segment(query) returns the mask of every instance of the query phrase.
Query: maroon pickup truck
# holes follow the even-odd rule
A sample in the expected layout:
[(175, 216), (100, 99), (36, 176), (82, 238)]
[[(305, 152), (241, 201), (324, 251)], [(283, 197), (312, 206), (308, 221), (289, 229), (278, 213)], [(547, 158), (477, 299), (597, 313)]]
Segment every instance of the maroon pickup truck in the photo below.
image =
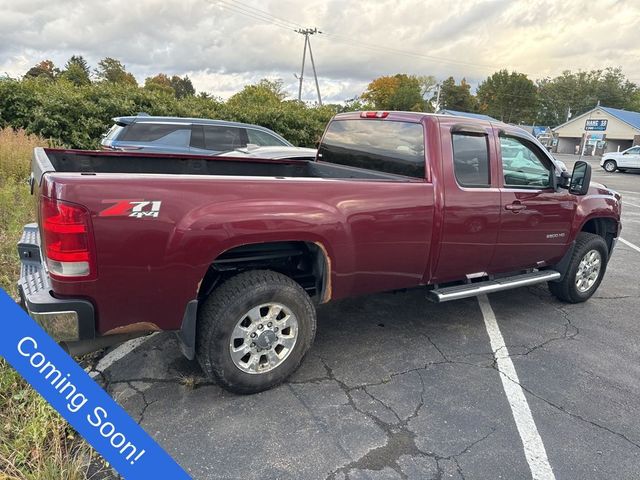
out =
[(329, 124), (320, 143), (316, 161), (277, 160), (44, 149), (34, 150), (32, 187), (39, 201), (38, 224), (27, 225), (18, 248), (23, 264), (19, 287), (25, 307), (40, 324), (72, 353), (95, 349), (156, 330), (175, 331), (187, 358), (197, 358), (205, 373), (231, 391), (250, 394), (280, 383), (297, 368), (312, 343), (316, 328), (315, 305), (336, 299), (424, 285), (426, 294), (437, 303), (542, 282), (560, 299), (570, 302), (586, 301), (598, 288), (620, 231), (621, 195), (603, 186), (590, 183), (591, 170), (587, 163), (578, 161), (571, 175), (560, 170), (542, 145), (518, 127), (474, 119), (429, 114), (392, 112), (360, 112), (337, 115)]

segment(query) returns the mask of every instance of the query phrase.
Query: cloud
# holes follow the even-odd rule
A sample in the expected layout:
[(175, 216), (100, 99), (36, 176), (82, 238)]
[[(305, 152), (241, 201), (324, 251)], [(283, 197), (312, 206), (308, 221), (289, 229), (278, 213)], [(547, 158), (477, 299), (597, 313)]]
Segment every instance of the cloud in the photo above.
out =
[[(475, 0), (445, 2), (430, 0), (381, 0), (377, 1), (307, 0), (304, 4), (293, 0), (185, 0), (177, 3), (158, 0), (135, 0), (89, 1), (0, 0), (0, 71), (17, 77), (41, 59), (50, 58), (60, 67), (72, 54), (81, 54), (93, 65), (108, 55), (120, 59), (140, 81), (159, 72), (190, 76), (197, 88), (225, 98), (261, 77), (282, 78), (292, 98), (297, 96), (297, 82), (304, 38), (292, 30), (303, 26), (318, 27), (325, 33), (312, 36), (312, 45), (320, 80), (320, 88), (326, 101), (340, 101), (361, 93), (369, 81), (378, 76), (402, 72), (425, 75), (465, 77), (474, 85), (499, 68), (515, 69), (535, 78), (555, 75), (566, 69), (588, 69), (621, 66), (631, 81), (640, 82), (640, 46), (637, 42), (638, 2), (603, 0), (596, 2), (531, 0), (527, 1)], [(312, 102), (316, 97), (310, 63), (306, 65), (303, 97)]]

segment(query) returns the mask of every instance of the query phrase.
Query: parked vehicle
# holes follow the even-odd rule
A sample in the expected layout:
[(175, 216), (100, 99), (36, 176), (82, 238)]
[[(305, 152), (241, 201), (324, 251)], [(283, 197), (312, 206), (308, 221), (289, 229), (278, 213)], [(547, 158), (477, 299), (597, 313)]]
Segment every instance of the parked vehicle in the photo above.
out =
[(221, 152), (218, 156), (231, 157), (264, 158), (269, 159), (285, 159), (304, 160), (315, 161), (318, 150), (314, 149), (301, 147), (290, 147), (286, 146), (280, 147), (260, 147), (250, 144), (246, 147), (236, 149), (230, 152)]
[(606, 171), (612, 173), (616, 171), (624, 172), (628, 169), (640, 169), (640, 145), (632, 147), (621, 152), (615, 152), (604, 154), (599, 165)]
[[(571, 175), (556, 168), (550, 154), (529, 134), (516, 127), (490, 121), (429, 114), (398, 112), (340, 113), (329, 124), (319, 145), (318, 161), (282, 160), (44, 149), (34, 149), (32, 186), (38, 201), (39, 223), (26, 226), (19, 250), (23, 265), (18, 287), (27, 310), (73, 354), (155, 330), (176, 331), (186, 357), (197, 358), (205, 373), (231, 391), (250, 394), (281, 383), (296, 369), (315, 338), (317, 304), (352, 296), (424, 285), (433, 301), (442, 302), (547, 281), (552, 294), (567, 302), (584, 302), (598, 289), (620, 231), (621, 195), (601, 185), (590, 183), (591, 167), (585, 162), (577, 162)], [(502, 152), (518, 150), (528, 161), (526, 168), (514, 168)]]
[(115, 123), (101, 141), (102, 149), (162, 153), (174, 153), (208, 155), (246, 147), (250, 144), (260, 146), (292, 147), (293, 145), (276, 133), (264, 127), (240, 123), (205, 119), (138, 115), (113, 118)]

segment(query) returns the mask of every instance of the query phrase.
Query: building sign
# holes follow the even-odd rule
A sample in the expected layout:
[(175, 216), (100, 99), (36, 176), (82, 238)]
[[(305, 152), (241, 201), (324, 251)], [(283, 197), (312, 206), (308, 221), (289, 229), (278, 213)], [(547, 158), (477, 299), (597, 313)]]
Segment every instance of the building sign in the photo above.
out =
[(607, 127), (608, 121), (607, 119), (587, 119), (585, 123), (585, 131), (605, 131)]
[(603, 141), (604, 137), (604, 134), (587, 134), (586, 137), (586, 145), (587, 145), (591, 146)]

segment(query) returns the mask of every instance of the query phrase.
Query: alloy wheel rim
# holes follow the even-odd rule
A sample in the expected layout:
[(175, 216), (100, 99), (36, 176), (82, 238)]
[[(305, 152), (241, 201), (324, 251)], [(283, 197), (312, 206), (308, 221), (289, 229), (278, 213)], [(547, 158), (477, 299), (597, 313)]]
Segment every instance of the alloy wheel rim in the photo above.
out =
[(607, 162), (605, 165), (605, 170), (607, 170), (609, 172), (613, 172), (615, 169), (615, 167), (613, 163), (611, 162)]
[(592, 288), (599, 277), (602, 265), (602, 256), (598, 250), (592, 249), (585, 254), (579, 263), (577, 273), (576, 271), (575, 284), (577, 289), (580, 293), (584, 293), (588, 291)]
[(254, 374), (260, 374), (268, 372), (280, 366), (290, 354), (295, 346), (299, 332), (297, 316), (290, 309), (281, 303), (269, 302), (252, 308), (239, 319), (232, 332), (229, 345), (231, 358), (235, 366), (245, 373)]

